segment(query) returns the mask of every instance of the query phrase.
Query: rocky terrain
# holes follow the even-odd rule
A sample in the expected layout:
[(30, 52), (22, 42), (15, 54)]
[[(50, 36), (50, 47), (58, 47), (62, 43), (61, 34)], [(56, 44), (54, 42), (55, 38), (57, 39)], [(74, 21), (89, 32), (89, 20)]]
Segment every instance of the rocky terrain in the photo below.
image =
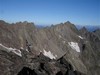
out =
[(100, 29), (90, 32), (84, 27), (82, 29), (78, 30), (75, 26), (75, 25), (69, 22), (70, 21), (67, 22), (55, 25), (50, 26), (52, 27), (37, 28), (34, 24), (35, 23), (21, 22), (11, 24), (7, 23), (4, 21), (0, 20), (0, 75), (100, 75), (100, 46)]

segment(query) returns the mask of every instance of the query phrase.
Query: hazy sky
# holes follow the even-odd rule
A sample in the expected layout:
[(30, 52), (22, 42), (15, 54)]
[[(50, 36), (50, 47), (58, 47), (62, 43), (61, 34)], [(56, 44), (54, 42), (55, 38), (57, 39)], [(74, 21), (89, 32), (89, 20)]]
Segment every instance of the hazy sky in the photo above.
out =
[(0, 19), (9, 22), (25, 21), (34, 22), (35, 24), (42, 25), (55, 24), (57, 23), (69, 21), (75, 24), (82, 25), (100, 25), (100, 0), (0, 0)]

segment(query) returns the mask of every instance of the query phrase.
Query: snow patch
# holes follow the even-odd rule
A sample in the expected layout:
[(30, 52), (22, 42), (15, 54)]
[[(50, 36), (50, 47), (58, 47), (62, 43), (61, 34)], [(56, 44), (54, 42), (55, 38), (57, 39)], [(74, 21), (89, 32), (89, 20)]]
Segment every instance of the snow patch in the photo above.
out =
[(21, 51), (15, 48), (10, 48), (12, 47), (9, 48), (1, 44), (0, 45), (1, 46), (6, 49), (7, 49), (8, 52), (12, 52), (18, 55), (18, 56), (22, 56), (21, 53)]
[(74, 42), (68, 42), (68, 43), (71, 47), (73, 49), (77, 51), (78, 52), (80, 52), (80, 47), (79, 49), (78, 43)]
[(77, 36), (81, 39), (83, 39), (83, 37), (81, 36)]
[(26, 50), (28, 52), (29, 52), (27, 48)]
[(51, 59), (56, 59), (57, 55), (54, 56), (51, 52), (52, 51), (48, 51), (48, 53), (44, 48), (43, 50), (43, 54)]
[(23, 56), (21, 54), (21, 51), (17, 49), (15, 50), (13, 50), (11, 51), (19, 56)]

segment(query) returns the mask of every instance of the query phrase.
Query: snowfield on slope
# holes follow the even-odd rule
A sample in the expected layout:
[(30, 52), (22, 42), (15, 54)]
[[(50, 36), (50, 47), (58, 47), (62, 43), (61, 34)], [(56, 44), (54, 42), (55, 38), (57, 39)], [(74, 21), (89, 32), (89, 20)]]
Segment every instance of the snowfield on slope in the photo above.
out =
[(77, 36), (81, 39), (83, 39), (83, 37), (81, 36)]
[(45, 56), (50, 58), (51, 59), (56, 59), (57, 55), (54, 56), (52, 52), (51, 54), (51, 51), (48, 51), (48, 52), (44, 49), (43, 48), (43, 53)]
[(15, 48), (11, 48), (10, 46), (10, 48), (5, 46), (1, 44), (0, 45), (0, 46), (6, 49), (7, 49), (8, 52), (12, 52), (18, 55), (18, 56), (22, 56), (21, 53), (21, 51)]
[(78, 51), (76, 52), (80, 52), (80, 49), (77, 42), (68, 42), (68, 43), (72, 49)]

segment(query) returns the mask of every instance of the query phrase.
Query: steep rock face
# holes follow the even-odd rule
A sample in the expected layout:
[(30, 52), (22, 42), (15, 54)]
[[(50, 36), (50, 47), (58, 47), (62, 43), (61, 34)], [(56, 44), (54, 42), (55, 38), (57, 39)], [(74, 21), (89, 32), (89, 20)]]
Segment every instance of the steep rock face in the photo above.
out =
[[(1, 73), (4, 75), (16, 75), (22, 68), (22, 72), (24, 70), (32, 71), (32, 74), (34, 71), (34, 74), (39, 73), (37, 69), (35, 68), (38, 68), (41, 60), (37, 58), (34, 58), (38, 55), (41, 54), (41, 53), (47, 57), (51, 58), (49, 59), (45, 57), (45, 60), (50, 61), (50, 59), (53, 59), (55, 59), (55, 63), (59, 61), (56, 60), (61, 60), (62, 56), (67, 62), (71, 64), (73, 70), (71, 70), (71, 72), (78, 71), (82, 73), (83, 74), (92, 75), (98, 75), (100, 67), (99, 61), (100, 47), (99, 49), (100, 41), (99, 32), (88, 32), (85, 27), (79, 31), (74, 25), (69, 22), (63, 23), (49, 27), (47, 27), (39, 29), (35, 27), (33, 23), (24, 22), (20, 22), (13, 24), (9, 24), (3, 21), (0, 21), (0, 56), (2, 63), (0, 63), (0, 67), (4, 66), (5, 72), (4, 70), (0, 68), (1, 71), (0, 72)], [(47, 66), (48, 66), (48, 71), (52, 66), (56, 68), (56, 71), (55, 71), (53, 75), (57, 74), (55, 72), (58, 72), (58, 75), (63, 72), (58, 68), (58, 67), (53, 64), (50, 64), (53, 62), (49, 62)], [(52, 73), (48, 74), (43, 71), (42, 74), (45, 75), (52, 75)], [(32, 62), (33, 59), (37, 59), (35, 61), (40, 60), (37, 62)], [(12, 69), (10, 68), (12, 65), (12, 64), (14, 65)], [(69, 75), (73, 75), (75, 74), (66, 74)], [(65, 70), (64, 67), (61, 69)], [(41, 56), (43, 59), (44, 60), (44, 57)], [(64, 65), (66, 62), (62, 64)], [(4, 63), (6, 64), (8, 65), (4, 65)], [(37, 66), (37, 67), (35, 66), (36, 64)], [(38, 74), (36, 75), (41, 75), (39, 74)], [(74, 75), (78, 75), (79, 74), (77, 74)], [(70, 72), (69, 70), (68, 73)], [(17, 63), (16, 61), (17, 59)], [(43, 63), (42, 65), (44, 65)], [(95, 69), (95, 73), (94, 71)], [(63, 73), (62, 75), (64, 75)], [(6, 62), (8, 63), (5, 63)]]
[[(1, 43), (6, 46), (11, 47), (17, 48), (20, 49), (20, 47), (23, 47), (26, 41), (25, 42), (26, 38), (28, 40), (30, 35), (34, 34), (32, 33), (34, 29), (35, 31), (35, 26), (34, 28), (33, 24), (25, 22), (21, 23), (20, 21), (19, 23), (13, 24), (4, 24), (6, 23), (2, 24), (1, 22), (0, 27), (0, 39), (1, 37), (0, 42)], [(31, 42), (31, 37), (30, 40)]]
[(100, 29), (95, 30), (94, 32), (98, 37), (99, 39), (100, 37)]
[(100, 38), (98, 33), (94, 32), (83, 31), (83, 30), (82, 28), (81, 32), (84, 37), (85, 35), (86, 40), (85, 38), (84, 42), (83, 46), (84, 44), (84, 48), (82, 52), (81, 57), (84, 63), (85, 64), (86, 64), (88, 71), (89, 69), (88, 74), (93, 75), (99, 75), (100, 73), (99, 69), (100, 71), (100, 63), (99, 65), (100, 61), (100, 46), (99, 48), (100, 42)]

